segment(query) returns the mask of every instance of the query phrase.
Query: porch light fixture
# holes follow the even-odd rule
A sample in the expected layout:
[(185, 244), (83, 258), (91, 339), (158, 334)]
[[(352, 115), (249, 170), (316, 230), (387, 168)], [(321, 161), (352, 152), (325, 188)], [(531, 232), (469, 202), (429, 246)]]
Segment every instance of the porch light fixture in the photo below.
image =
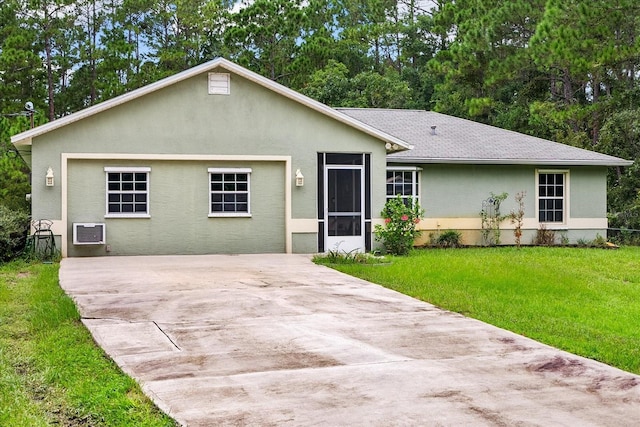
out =
[(298, 187), (300, 187), (304, 186), (304, 177), (300, 169), (297, 169), (295, 175), (295, 185)]
[(46, 177), (46, 186), (49, 187), (53, 187), (54, 185), (54, 175), (53, 171), (51, 167), (49, 167), (47, 171)]

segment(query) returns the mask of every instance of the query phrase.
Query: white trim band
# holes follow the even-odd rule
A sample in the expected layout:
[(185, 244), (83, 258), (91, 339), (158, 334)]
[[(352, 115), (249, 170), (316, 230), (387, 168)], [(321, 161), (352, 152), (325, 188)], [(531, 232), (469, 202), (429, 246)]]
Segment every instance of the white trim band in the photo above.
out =
[(107, 172), (118, 172), (122, 173), (131, 172), (135, 173), (136, 172), (142, 173), (143, 172), (150, 172), (152, 168), (148, 167), (104, 167), (104, 171)]
[(208, 168), (208, 173), (252, 173), (252, 169), (250, 168), (231, 168), (217, 167), (215, 168)]

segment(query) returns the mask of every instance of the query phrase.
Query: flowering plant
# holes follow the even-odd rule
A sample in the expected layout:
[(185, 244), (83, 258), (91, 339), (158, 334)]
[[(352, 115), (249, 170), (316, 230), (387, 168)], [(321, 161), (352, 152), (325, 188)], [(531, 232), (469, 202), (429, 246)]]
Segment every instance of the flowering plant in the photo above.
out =
[(381, 213), (384, 219), (385, 225), (376, 225), (374, 231), (376, 240), (382, 242), (387, 252), (396, 255), (406, 255), (412, 247), (415, 239), (420, 233), (416, 228), (424, 214), (424, 210), (420, 207), (418, 202), (411, 198), (404, 199), (398, 194), (396, 198), (388, 200), (384, 208)]

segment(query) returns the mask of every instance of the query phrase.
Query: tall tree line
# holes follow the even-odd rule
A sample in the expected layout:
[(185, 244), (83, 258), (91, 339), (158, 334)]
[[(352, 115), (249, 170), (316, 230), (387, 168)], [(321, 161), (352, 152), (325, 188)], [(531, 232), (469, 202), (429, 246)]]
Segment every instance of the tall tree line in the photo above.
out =
[[(430, 109), (630, 159), (640, 159), (640, 3), (634, 0), (253, 0), (244, 2), (226, 0), (6, 0), (0, 3), (0, 114), (20, 112), (26, 100), (35, 103), (37, 124), (53, 120), (209, 60), (221, 56), (330, 105), (339, 106)], [(613, 224), (640, 229), (640, 165), (611, 171), (609, 201)], [(0, 134), (3, 139), (29, 126), (26, 116), (0, 117)]]

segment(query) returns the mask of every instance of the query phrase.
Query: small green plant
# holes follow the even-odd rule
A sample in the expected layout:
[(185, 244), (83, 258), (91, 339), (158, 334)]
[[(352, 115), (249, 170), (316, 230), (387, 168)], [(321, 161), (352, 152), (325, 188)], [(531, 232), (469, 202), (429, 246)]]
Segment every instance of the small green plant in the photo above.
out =
[(587, 239), (583, 238), (579, 238), (576, 242), (576, 245), (580, 247), (588, 247), (591, 245), (591, 241), (590, 241)]
[(606, 239), (599, 234), (597, 234), (595, 239), (591, 240), (589, 240), (585, 238), (581, 238), (576, 241), (577, 246), (591, 248), (603, 248), (607, 247), (607, 243)]
[(524, 199), (526, 195), (526, 191), (521, 191), (515, 195), (515, 200), (518, 205), (518, 209), (514, 212), (513, 209), (509, 215), (510, 222), (515, 225), (514, 232), (515, 242), (518, 249), (521, 247), (522, 230), (525, 212), (524, 207)]
[(500, 227), (500, 223), (506, 219), (509, 215), (500, 215), (500, 204), (508, 197), (508, 193), (504, 192), (498, 195), (491, 192), (489, 198), (483, 201), (482, 205), (482, 209), (480, 213), (482, 226), (481, 232), (484, 246), (490, 246), (499, 245), (501, 232)]
[(326, 255), (327, 261), (334, 263), (349, 263), (356, 262), (361, 254), (358, 250), (353, 250), (348, 252), (337, 250), (329, 250)]
[(456, 248), (461, 246), (461, 233), (456, 230), (446, 230), (439, 235), (436, 240), (436, 245), (443, 248)]
[(424, 211), (416, 200), (410, 198), (404, 199), (399, 195), (392, 199), (388, 200), (381, 214), (385, 221), (385, 225), (376, 225), (374, 231), (376, 240), (382, 242), (387, 253), (398, 255), (406, 255), (413, 246), (415, 238), (419, 236), (420, 232), (417, 228), (417, 225), (423, 217)]
[(593, 241), (593, 246), (596, 247), (605, 247), (607, 246), (607, 242), (605, 238), (599, 234), (597, 234), (595, 239)]
[(363, 253), (359, 251), (355, 250), (347, 252), (335, 250), (331, 250), (324, 254), (318, 254), (313, 257), (313, 261), (318, 264), (375, 264), (387, 262), (387, 260), (384, 256), (380, 256), (372, 254)]

